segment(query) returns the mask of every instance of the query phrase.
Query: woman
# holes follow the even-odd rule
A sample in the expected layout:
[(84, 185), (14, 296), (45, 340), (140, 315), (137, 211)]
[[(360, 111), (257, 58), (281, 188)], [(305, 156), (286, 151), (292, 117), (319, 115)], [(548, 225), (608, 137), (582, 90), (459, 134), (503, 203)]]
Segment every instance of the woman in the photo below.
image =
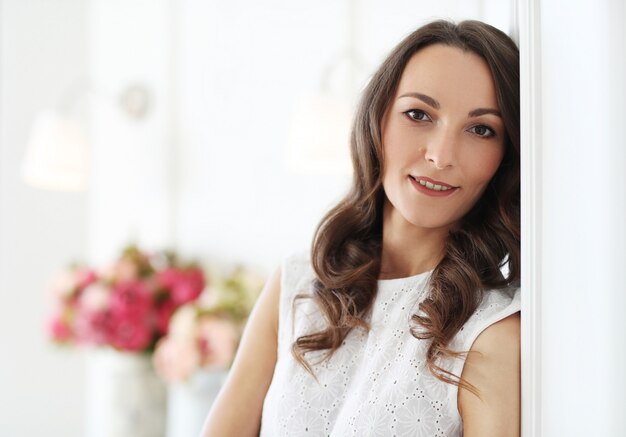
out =
[(267, 283), (250, 318), (230, 374), (206, 421), (204, 436), (292, 436), (301, 435), (364, 436), (518, 436), (520, 411), (519, 303), (519, 95), (518, 48), (504, 33), (484, 23), (435, 21), (420, 28), (400, 43), (383, 63), (366, 88), (355, 120), (351, 141), (354, 176), (350, 193), (324, 217), (317, 229), (310, 253), (290, 255)]

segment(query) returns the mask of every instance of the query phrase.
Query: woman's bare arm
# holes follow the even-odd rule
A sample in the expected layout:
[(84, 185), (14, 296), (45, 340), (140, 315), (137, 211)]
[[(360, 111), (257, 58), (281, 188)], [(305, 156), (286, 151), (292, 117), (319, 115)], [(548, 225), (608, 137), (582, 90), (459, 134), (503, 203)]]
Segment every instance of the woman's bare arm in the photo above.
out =
[(516, 313), (488, 327), (478, 336), (471, 349), (464, 366), (462, 377), (479, 389), (480, 398), (465, 389), (458, 389), (458, 408), (463, 420), (464, 437), (519, 437), (520, 433), (520, 314)]
[(265, 285), (249, 317), (235, 358), (227, 379), (209, 413), (202, 430), (202, 437), (235, 437), (258, 436), (263, 403), (272, 378), (276, 360), (278, 325), (278, 310), (280, 290), (280, 269), (277, 269)]

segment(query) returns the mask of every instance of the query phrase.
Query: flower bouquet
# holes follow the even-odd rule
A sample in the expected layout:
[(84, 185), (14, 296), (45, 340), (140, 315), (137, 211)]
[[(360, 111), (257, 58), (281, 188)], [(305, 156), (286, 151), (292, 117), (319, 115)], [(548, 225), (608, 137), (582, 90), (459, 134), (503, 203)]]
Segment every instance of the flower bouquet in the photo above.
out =
[(224, 277), (214, 269), (211, 283), (198, 299), (183, 305), (173, 314), (168, 334), (158, 341), (154, 357), (154, 363), (158, 374), (167, 382), (181, 382), (186, 380), (197, 370), (227, 370), (230, 366), (239, 342), (243, 327), (264, 283), (264, 279), (257, 274), (239, 265)]
[(57, 344), (96, 346), (89, 348), (86, 376), (87, 389), (86, 434), (90, 437), (124, 437), (128, 436), (165, 437), (166, 388), (162, 380), (155, 374), (152, 362), (152, 353), (158, 341), (168, 333), (170, 317), (178, 308), (199, 298), (206, 284), (204, 272), (196, 264), (180, 262), (174, 254), (166, 252), (146, 253), (133, 246), (126, 248), (118, 259), (111, 265), (101, 269), (75, 265), (60, 273), (53, 282), (51, 287), (54, 310), (48, 325), (48, 334)]
[(225, 379), (239, 342), (243, 326), (264, 282), (262, 278), (251, 271), (239, 266), (224, 277), (216, 271), (210, 275), (212, 279), (210, 285), (197, 300), (181, 306), (172, 317), (168, 334), (158, 341), (153, 359), (156, 372), (168, 385), (167, 437), (191, 437), (199, 435), (204, 419)]
[(57, 276), (51, 286), (55, 309), (48, 326), (51, 337), (56, 343), (103, 346), (111, 346), (119, 351), (152, 352), (159, 339), (167, 334), (170, 318), (176, 309), (198, 298), (206, 285), (203, 271), (195, 264), (181, 264), (173, 253), (144, 253), (133, 245), (125, 249), (119, 259), (112, 265), (100, 270), (89, 267), (75, 265)]

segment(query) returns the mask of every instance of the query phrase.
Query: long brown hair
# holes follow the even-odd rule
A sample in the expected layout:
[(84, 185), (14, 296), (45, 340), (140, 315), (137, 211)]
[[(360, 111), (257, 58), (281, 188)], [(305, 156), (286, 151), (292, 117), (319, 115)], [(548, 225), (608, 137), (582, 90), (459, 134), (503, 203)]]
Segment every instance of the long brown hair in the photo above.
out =
[[(456, 23), (440, 20), (423, 26), (404, 39), (390, 54), (371, 79), (362, 96), (353, 125), (350, 143), (354, 171), (351, 187), (346, 196), (324, 216), (316, 229), (311, 249), (311, 262), (316, 276), (311, 294), (296, 296), (312, 298), (321, 310), (326, 322), (326, 329), (298, 337), (292, 346), (292, 354), (304, 368), (315, 376), (304, 355), (310, 351), (327, 350), (321, 359), (327, 359), (338, 349), (349, 332), (354, 328), (370, 329), (365, 317), (371, 309), (376, 293), (381, 264), (383, 204), (385, 197), (382, 185), (383, 147), (381, 137), (381, 122), (385, 111), (396, 90), (403, 71), (410, 58), (421, 48), (438, 43), (470, 51), (482, 57), (490, 68), (495, 85), (497, 101), (505, 127), (505, 150), (503, 160), (482, 196), (463, 219), (460, 227), (450, 232), (445, 242), (444, 257), (430, 275), (430, 294), (420, 305), (418, 314), (413, 314), (411, 332), (417, 338), (431, 341), (427, 353), (427, 364), (431, 372), (440, 380), (476, 391), (470, 384), (439, 366), (436, 361), (442, 357), (460, 356), (462, 352), (449, 350), (447, 345), (478, 307), (484, 290), (518, 284), (520, 275), (519, 62), (519, 52), (514, 42), (503, 32), (485, 23), (471, 20)], [(500, 268), (508, 262), (508, 275), (504, 277)]]

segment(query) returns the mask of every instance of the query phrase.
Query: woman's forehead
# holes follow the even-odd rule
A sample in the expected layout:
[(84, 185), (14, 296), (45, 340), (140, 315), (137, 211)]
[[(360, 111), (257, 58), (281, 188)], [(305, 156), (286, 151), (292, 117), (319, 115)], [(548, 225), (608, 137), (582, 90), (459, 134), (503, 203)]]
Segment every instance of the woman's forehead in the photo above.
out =
[(396, 98), (413, 93), (418, 93), (432, 97), (443, 107), (452, 104), (460, 104), (473, 107), (492, 107), (497, 108), (497, 102), (495, 86), (491, 72), (485, 60), (474, 52), (442, 44), (434, 44), (421, 49), (412, 56), (404, 68), (396, 94)]

